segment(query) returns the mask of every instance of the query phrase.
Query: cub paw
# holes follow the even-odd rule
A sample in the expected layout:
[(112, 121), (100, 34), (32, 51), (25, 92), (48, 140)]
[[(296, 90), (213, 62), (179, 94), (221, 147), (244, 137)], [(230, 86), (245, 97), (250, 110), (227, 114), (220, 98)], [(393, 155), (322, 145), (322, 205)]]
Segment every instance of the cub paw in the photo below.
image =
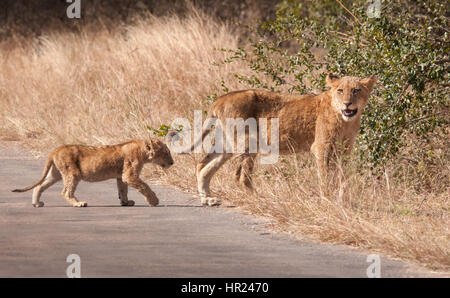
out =
[(154, 201), (152, 202), (148, 202), (149, 205), (153, 207), (157, 206), (159, 203), (159, 201)]
[(146, 198), (147, 203), (151, 206), (153, 206), (153, 207), (158, 205), (159, 203), (159, 199), (155, 196), (153, 197)]
[(38, 202), (37, 204), (33, 203), (32, 205), (36, 208), (43, 207), (44, 206), (44, 202)]
[(136, 203), (132, 200), (128, 200), (127, 202), (123, 202), (122, 200), (121, 205), (122, 206), (134, 206), (135, 204)]
[(77, 202), (73, 204), (73, 207), (87, 207), (87, 203), (85, 202)]

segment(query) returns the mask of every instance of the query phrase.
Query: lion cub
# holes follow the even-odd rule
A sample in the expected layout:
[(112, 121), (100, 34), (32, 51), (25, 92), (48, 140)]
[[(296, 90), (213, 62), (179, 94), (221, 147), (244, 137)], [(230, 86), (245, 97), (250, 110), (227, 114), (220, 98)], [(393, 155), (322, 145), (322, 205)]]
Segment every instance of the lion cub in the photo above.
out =
[(135, 140), (116, 145), (99, 147), (76, 145), (68, 145), (57, 148), (49, 155), (42, 175), (38, 182), (25, 188), (12, 190), (15, 192), (24, 192), (34, 188), (32, 203), (34, 207), (43, 207), (44, 203), (39, 201), (42, 192), (58, 181), (62, 179), (64, 184), (62, 195), (73, 207), (86, 207), (88, 203), (78, 201), (74, 195), (78, 183), (82, 180), (90, 182), (101, 181), (116, 178), (120, 202), (121, 206), (134, 206), (134, 201), (127, 199), (128, 186), (132, 186), (144, 196), (148, 204), (154, 206), (158, 205), (159, 201), (155, 194), (146, 183), (139, 178), (140, 173), (145, 163), (154, 163), (164, 168), (168, 168), (174, 163), (169, 149), (164, 143), (157, 139), (148, 140)]

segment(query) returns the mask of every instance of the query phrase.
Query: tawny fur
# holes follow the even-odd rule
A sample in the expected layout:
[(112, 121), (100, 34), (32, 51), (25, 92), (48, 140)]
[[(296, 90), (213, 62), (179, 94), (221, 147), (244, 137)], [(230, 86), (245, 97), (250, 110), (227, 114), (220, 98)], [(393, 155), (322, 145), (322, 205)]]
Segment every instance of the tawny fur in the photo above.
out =
[(78, 183), (82, 180), (90, 182), (95, 182), (110, 179), (116, 179), (119, 195), (120, 205), (125, 206), (133, 206), (135, 202), (127, 198), (128, 186), (135, 188), (144, 196), (148, 204), (154, 206), (158, 205), (159, 201), (155, 194), (146, 183), (139, 178), (140, 173), (145, 163), (155, 163), (164, 168), (170, 167), (174, 162), (167, 146), (157, 138), (147, 140), (135, 140), (116, 145), (99, 147), (76, 145), (64, 145), (51, 152), (48, 158), (41, 178), (34, 184), (25, 188), (12, 190), (15, 192), (23, 192), (34, 188), (32, 203), (34, 207), (43, 207), (44, 203), (39, 200), (42, 192), (58, 181), (62, 179), (64, 184), (62, 195), (73, 207), (85, 207), (88, 203), (78, 201), (74, 195)]
[[(327, 79), (328, 91), (318, 95), (302, 95), (282, 94), (259, 90), (249, 90), (232, 92), (222, 96), (211, 106), (208, 113), (209, 117), (218, 117), (224, 124), (226, 118), (255, 118), (259, 124), (259, 118), (279, 118), (279, 144), (280, 154), (286, 154), (307, 151), (311, 151), (316, 158), (319, 176), (321, 180), (325, 177), (330, 156), (336, 144), (344, 145), (344, 152), (350, 151), (359, 131), (361, 114), (367, 103), (376, 81), (375, 75), (364, 79), (349, 76), (341, 78), (328, 74)], [(214, 205), (220, 202), (215, 198), (211, 198), (209, 186), (211, 178), (225, 162), (237, 154), (223, 153), (211, 153), (206, 155), (197, 166), (197, 172), (198, 190), (204, 204)], [(245, 153), (238, 155), (239, 165), (234, 177), (244, 189), (252, 191), (252, 185), (250, 177), (254, 164), (254, 154)], [(208, 131), (203, 131), (202, 140), (207, 135)]]

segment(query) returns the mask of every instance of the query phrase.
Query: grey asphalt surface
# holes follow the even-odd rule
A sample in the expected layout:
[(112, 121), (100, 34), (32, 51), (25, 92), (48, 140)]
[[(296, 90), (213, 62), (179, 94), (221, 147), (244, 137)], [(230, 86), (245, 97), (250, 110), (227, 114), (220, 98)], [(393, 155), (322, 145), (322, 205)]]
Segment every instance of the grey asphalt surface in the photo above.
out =
[[(120, 208), (115, 181), (92, 183), (81, 182), (76, 193), (79, 199), (88, 202), (88, 208), (72, 208), (60, 195), (62, 183), (58, 183), (46, 191), (41, 198), (45, 203), (44, 208), (33, 208), (31, 204), (32, 191), (12, 194), (11, 189), (28, 185), (37, 180), (43, 169), (44, 161), (31, 158), (27, 153), (17, 148), (0, 146), (0, 277), (66, 277), (67, 255), (78, 254), (81, 259), (81, 277), (293, 277), (367, 277), (366, 270), (370, 264), (366, 260), (368, 253), (343, 246), (328, 245), (292, 239), (288, 236), (275, 234), (265, 229), (263, 221), (232, 208), (201, 207), (198, 199), (169, 187), (151, 186), (160, 199), (160, 207), (147, 207), (143, 198), (135, 190), (130, 190), (129, 198), (135, 200), (137, 206)], [(381, 277), (411, 277), (436, 276), (436, 274), (415, 266), (381, 257)]]

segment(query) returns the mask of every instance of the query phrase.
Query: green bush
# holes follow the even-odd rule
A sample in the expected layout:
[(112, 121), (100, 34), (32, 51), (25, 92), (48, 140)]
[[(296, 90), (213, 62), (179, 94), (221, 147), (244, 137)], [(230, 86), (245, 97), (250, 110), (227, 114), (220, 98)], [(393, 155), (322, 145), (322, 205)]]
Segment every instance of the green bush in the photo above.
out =
[(256, 37), (251, 39), (249, 47), (232, 50), (226, 49), (231, 55), (224, 63), (240, 60), (247, 62), (252, 75), (235, 74), (240, 81), (253, 88), (263, 88), (276, 91), (289, 85), (289, 91), (302, 93), (325, 90), (325, 74), (330, 72), (342, 75), (365, 77), (374, 74), (378, 75), (378, 83), (369, 104), (364, 113), (358, 145), (362, 160), (375, 167), (394, 157), (404, 145), (406, 136), (413, 136), (418, 139), (426, 140), (446, 121), (444, 112), (448, 111), (449, 16), (448, 2), (435, 0), (404, 0), (382, 1), (379, 18), (370, 18), (367, 11), (371, 1), (318, 0), (313, 1), (289, 0), (281, 2), (275, 18), (269, 21), (260, 22), (256, 28), (250, 28)]

